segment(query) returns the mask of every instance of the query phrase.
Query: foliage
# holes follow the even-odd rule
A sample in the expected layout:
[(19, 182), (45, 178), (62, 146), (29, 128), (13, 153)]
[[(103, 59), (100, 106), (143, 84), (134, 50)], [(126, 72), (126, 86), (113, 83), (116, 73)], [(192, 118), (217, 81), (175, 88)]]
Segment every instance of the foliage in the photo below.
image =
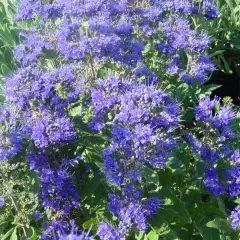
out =
[(19, 30), (19, 26), (15, 23), (13, 21), (13, 17), (16, 13), (17, 8), (16, 5), (16, 1), (10, 0), (6, 1), (4, 1), (0, 2), (0, 39), (1, 39), (0, 44), (0, 63), (1, 61), (0, 70), (0, 77), (4, 75), (9, 74), (16, 66), (16, 64), (14, 58), (13, 50), (14, 46), (19, 43), (20, 39), (18, 34)]
[(240, 23), (240, 2), (237, 0), (217, 0), (216, 3), (219, 9), (220, 14), (219, 19), (211, 23), (211, 28), (216, 30), (211, 34), (213, 39), (213, 46), (211, 50), (211, 55), (216, 59), (216, 63), (219, 69), (223, 70), (225, 72), (231, 74), (234, 70), (240, 77), (240, 61), (239, 57), (240, 49), (240, 40), (239, 42), (240, 33), (239, 29)]

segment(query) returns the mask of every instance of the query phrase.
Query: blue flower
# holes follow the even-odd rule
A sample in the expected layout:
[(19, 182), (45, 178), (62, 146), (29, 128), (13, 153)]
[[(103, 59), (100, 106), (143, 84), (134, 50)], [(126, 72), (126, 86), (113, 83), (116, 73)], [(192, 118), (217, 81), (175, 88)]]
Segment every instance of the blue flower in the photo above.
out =
[(240, 183), (239, 179), (240, 173), (240, 168), (238, 167), (233, 167), (227, 170), (226, 171), (227, 188), (227, 191), (229, 195), (233, 197), (234, 196), (238, 196), (240, 193)]
[(232, 224), (233, 229), (235, 229), (235, 230), (239, 228), (240, 224), (240, 206), (238, 205), (231, 213), (230, 217)]
[(90, 235), (89, 237), (89, 233), (81, 232), (80, 234), (76, 226), (75, 225), (74, 221), (69, 222), (71, 223), (71, 229), (70, 233), (66, 233), (63, 231), (61, 231), (58, 235), (57, 240), (93, 240), (93, 239)]
[(35, 211), (34, 213), (34, 217), (37, 221), (38, 220), (42, 219), (43, 216), (42, 213), (38, 212), (40, 211)]
[(203, 182), (205, 186), (214, 196), (218, 197), (223, 194), (225, 193), (225, 191), (223, 183), (220, 182), (218, 177), (217, 172), (215, 168), (210, 167), (210, 168), (207, 169), (205, 173), (205, 177)]
[(114, 229), (113, 226), (107, 223), (101, 222), (98, 226), (98, 230), (97, 235), (101, 238), (99, 239), (106, 240), (125, 240), (124, 232), (120, 232)]
[(1, 195), (0, 197), (0, 207), (6, 206), (5, 205), (5, 200)]
[(234, 151), (231, 156), (231, 160), (233, 160), (233, 161), (236, 165), (240, 164), (240, 152), (238, 149)]

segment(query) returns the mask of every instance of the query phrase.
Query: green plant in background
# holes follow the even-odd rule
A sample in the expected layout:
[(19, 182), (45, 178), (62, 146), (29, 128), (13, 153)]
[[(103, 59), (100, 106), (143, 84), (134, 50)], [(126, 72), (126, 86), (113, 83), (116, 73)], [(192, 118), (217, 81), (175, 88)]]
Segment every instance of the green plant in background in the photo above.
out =
[[(33, 217), (36, 210), (38, 206), (38, 199), (37, 194), (34, 193), (37, 191), (37, 182), (31, 177), (27, 171), (27, 167), (22, 163), (18, 163), (14, 164), (13, 163), (1, 162), (0, 165), (0, 199), (1, 203), (0, 210), (0, 240), (9, 239), (13, 240), (16, 239), (26, 239), (28, 235), (33, 237), (36, 235), (35, 230), (36, 226), (36, 222), (33, 221)], [(19, 237), (23, 235), (23, 238)]]
[(9, 73), (15, 68), (16, 64), (15, 60), (14, 59), (13, 49), (15, 45), (19, 43), (19, 34), (18, 36), (19, 29), (18, 25), (13, 21), (13, 18), (16, 13), (16, 9), (17, 3), (15, 0), (3, 0), (5, 1), (0, 1), (0, 77)]
[(215, 30), (210, 32), (212, 36), (213, 42), (213, 46), (211, 50), (211, 55), (216, 61), (217, 68), (225, 72), (231, 74), (234, 70), (240, 78), (240, 0), (215, 0), (217, 6), (218, 6), (220, 14), (219, 18), (211, 22), (210, 28)]
[[(38, 205), (38, 197), (36, 192), (38, 188), (38, 183), (29, 173), (23, 163), (13, 163), (1, 162), (0, 165), (0, 240), (11, 239), (11, 240), (20, 239), (26, 240), (29, 235), (31, 240), (37, 239), (38, 234), (36, 229), (40, 227), (36, 221), (32, 221)], [(16, 64), (13, 51), (15, 46), (20, 43), (19, 30), (19, 23), (14, 22), (14, 18), (17, 8), (17, 1), (13, 0), (0, 1), (0, 89), (2, 89), (2, 78), (15, 70)], [(0, 102), (3, 102), (4, 97), (0, 93)]]

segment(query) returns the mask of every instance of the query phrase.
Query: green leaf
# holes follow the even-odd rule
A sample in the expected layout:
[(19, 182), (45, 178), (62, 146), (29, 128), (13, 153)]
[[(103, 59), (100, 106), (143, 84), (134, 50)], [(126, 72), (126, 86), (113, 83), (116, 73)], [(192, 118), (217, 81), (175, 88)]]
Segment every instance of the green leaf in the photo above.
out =
[(190, 156), (189, 151), (187, 145), (184, 143), (182, 143), (176, 150), (175, 155), (177, 159), (183, 163), (184, 163), (185, 167), (187, 168), (189, 167), (191, 155)]
[(209, 55), (211, 56), (209, 57), (214, 57), (214, 56), (222, 54), (222, 53), (226, 51), (224, 50), (218, 50), (213, 53)]
[(36, 232), (34, 233), (33, 234), (30, 238), (29, 240), (37, 240), (39, 236), (40, 235)]
[(173, 85), (175, 96), (176, 99), (180, 102), (182, 102), (186, 100), (184, 99), (188, 99), (189, 95), (189, 93), (190, 89), (188, 84), (182, 83), (177, 89), (175, 85)]
[(193, 224), (188, 224), (186, 225), (182, 225), (178, 226), (180, 227), (180, 230), (178, 234), (179, 238), (184, 240), (187, 239), (192, 239), (193, 234), (194, 230)]
[(239, 231), (237, 231), (230, 233), (220, 232), (220, 240), (239, 240), (240, 234), (239, 236)]
[(109, 223), (114, 221), (114, 217), (113, 216), (109, 211), (108, 209), (104, 209), (104, 211), (97, 211), (96, 213), (97, 217), (99, 220), (99, 222), (103, 221)]
[(12, 49), (11, 51), (8, 47), (4, 52), (5, 59), (6, 63), (10, 64), (7, 66), (11, 65), (11, 63), (13, 60), (13, 56)]
[(9, 239), (9, 238), (15, 229), (16, 228), (11, 228), (1, 239), (1, 240), (5, 240)]
[(73, 116), (73, 121), (75, 126), (76, 126), (79, 131), (87, 133), (93, 133), (93, 130), (92, 132), (90, 128), (89, 130), (88, 124), (87, 124), (83, 122), (81, 117), (79, 116), (75, 116), (74, 118)]
[(48, 208), (47, 210), (46, 208), (46, 213), (47, 219), (50, 219), (52, 216), (52, 210)]
[(97, 226), (99, 222), (97, 217), (93, 217), (95, 218), (92, 218), (88, 220), (83, 223), (83, 227), (86, 229), (97, 230)]
[(10, 240), (18, 240), (17, 232), (17, 228), (15, 228), (10, 238)]
[(86, 141), (92, 144), (104, 144), (106, 140), (107, 139), (103, 138), (103, 136), (96, 134), (95, 135), (85, 136), (84, 137), (84, 142)]
[(107, 69), (101, 68), (97, 71), (97, 78), (101, 78), (105, 77), (107, 73), (106, 70)]
[(71, 114), (69, 115), (73, 117), (80, 116), (82, 115), (82, 105), (80, 104), (81, 105), (71, 108), (69, 112)]
[(223, 54), (221, 54), (220, 57), (224, 64), (224, 67), (227, 73), (232, 74), (232, 71), (228, 63)]
[(10, 70), (6, 64), (1, 64), (1, 73), (4, 75), (8, 74), (10, 71)]
[(101, 183), (102, 179), (102, 175), (98, 174), (97, 174), (91, 179), (89, 179), (85, 185), (85, 187), (82, 193), (82, 198), (89, 196), (91, 196), (88, 194), (91, 194), (95, 192)]
[(14, 40), (11, 34), (7, 25), (3, 25), (5, 26), (1, 29), (0, 30), (0, 36), (1, 40), (3, 40), (5, 44), (12, 46), (15, 44)]
[(231, 236), (223, 234), (220, 234), (220, 240), (233, 240), (231, 237)]
[(0, 2), (0, 12), (4, 15), (2, 16), (7, 16), (7, 15), (4, 4), (2, 3), (4, 2)]
[(207, 221), (203, 220), (202, 219), (201, 217), (197, 216), (194, 222), (194, 224), (196, 228), (200, 234), (202, 236), (203, 240), (220, 240), (219, 233), (219, 231), (215, 230), (217, 229), (207, 227), (206, 225)]
[(11, 219), (9, 219), (6, 221), (0, 222), (0, 234), (2, 231), (3, 233), (6, 228), (7, 230), (7, 228), (10, 224), (11, 223)]
[(204, 98), (202, 97), (210, 96), (214, 90), (215, 90), (221, 87), (221, 85), (213, 84), (207, 84), (209, 85), (202, 86), (201, 91), (200, 95), (199, 93), (199, 98)]
[(171, 198), (172, 204), (165, 207), (168, 209), (171, 209), (178, 217), (186, 223), (190, 224), (192, 221), (191, 217), (185, 207), (185, 204), (180, 200), (176, 197), (175, 196)]
[(173, 176), (171, 169), (170, 169), (166, 167), (166, 168), (158, 170), (159, 181), (161, 186), (169, 186), (169, 183), (170, 185), (172, 178), (172, 174)]
[(21, 43), (20, 42), (19, 30), (17, 29), (11, 29), (10, 31), (13, 38), (16, 43), (17, 44)]
[(178, 239), (178, 238), (175, 232), (170, 226), (170, 224), (163, 219), (160, 214), (157, 214), (153, 216), (149, 221), (150, 226), (154, 232), (156, 234), (162, 237), (166, 237), (167, 239), (172, 240)]
[(195, 115), (194, 109), (189, 107), (189, 108), (185, 110), (181, 118), (182, 121), (188, 122), (192, 122), (192, 121), (194, 117), (194, 113)]
[(198, 206), (198, 207), (199, 212), (208, 216), (211, 216), (216, 218), (220, 218), (224, 217), (224, 216), (221, 210), (216, 206), (214, 205), (216, 204), (210, 204), (207, 202), (205, 203), (200, 203)]
[(146, 183), (151, 184), (153, 184), (157, 186), (159, 185), (159, 177), (156, 170), (152, 169), (149, 167), (143, 167), (142, 170), (142, 175), (144, 179), (145, 177)]
[(229, 232), (234, 232), (234, 231), (231, 226), (230, 222), (225, 219), (217, 218), (218, 219), (214, 219), (214, 220), (209, 222), (205, 225), (207, 225), (207, 227), (213, 228), (226, 232), (231, 233)]
[(186, 209), (185, 207), (185, 203), (183, 202), (170, 192), (170, 190), (166, 188), (167, 189), (160, 190), (159, 193), (160, 195), (165, 197), (165, 207), (164, 205), (165, 210), (171, 211), (175, 213), (177, 217), (185, 223), (188, 224), (192, 223), (192, 221), (191, 217), (189, 213)]
[(217, 200), (219, 208), (226, 218), (228, 217), (228, 213), (227, 215), (225, 205), (221, 198), (218, 198)]
[(137, 240), (147, 240), (147, 238), (145, 232), (141, 231), (137, 231), (135, 234), (134, 239)]
[(55, 59), (59, 56), (58, 55), (55, 51), (51, 50), (45, 50), (43, 54), (44, 58), (49, 59)]
[(232, 0), (225, 0), (231, 10), (233, 10), (233, 5)]
[(188, 63), (188, 57), (185, 51), (184, 50), (180, 50), (180, 54), (178, 55), (180, 55), (181, 63), (185, 65), (185, 67)]
[(197, 176), (199, 179), (203, 177), (204, 175), (205, 168), (205, 164), (203, 162), (197, 161), (196, 164), (196, 170)]
[[(5, 62), (5, 57), (2, 51), (1, 50), (0, 48), (0, 62), (3, 62), (1, 63)], [(0, 43), (1, 45), (1, 41)]]
[(151, 231), (147, 234), (147, 239), (152, 240), (158, 240), (159, 236), (158, 238), (158, 234), (155, 233), (157, 232)]

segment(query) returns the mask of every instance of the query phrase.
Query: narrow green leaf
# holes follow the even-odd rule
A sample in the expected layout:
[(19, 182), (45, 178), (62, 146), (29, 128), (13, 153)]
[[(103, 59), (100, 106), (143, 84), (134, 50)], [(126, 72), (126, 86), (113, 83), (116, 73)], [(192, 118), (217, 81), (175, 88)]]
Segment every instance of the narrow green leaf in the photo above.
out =
[(52, 210), (48, 208), (47, 210), (46, 208), (46, 213), (47, 219), (50, 219), (52, 216)]
[(15, 228), (10, 238), (10, 240), (18, 240), (17, 232), (17, 228)]
[(154, 232), (158, 235), (162, 237), (166, 237), (167, 239), (172, 240), (178, 239), (177, 235), (174, 230), (170, 227), (170, 224), (163, 219), (160, 214), (157, 214), (153, 216), (149, 221), (150, 226)]
[(6, 66), (8, 65), (2, 64), (1, 65), (1, 73), (4, 75), (8, 74), (10, 71), (10, 69)]
[(202, 237), (203, 240), (220, 240), (219, 233), (216, 229), (211, 228), (207, 228), (209, 227), (203, 225), (203, 223), (196, 223), (195, 221), (195, 226), (198, 231)]
[(224, 66), (225, 69), (227, 73), (232, 74), (232, 70), (231, 70), (229, 65), (223, 54), (221, 54), (220, 57), (223, 62)]
[(218, 50), (213, 53), (209, 55), (211, 56), (209, 57), (214, 57), (214, 56), (222, 54), (222, 53), (226, 51), (224, 50)]
[(4, 4), (2, 3), (4, 2), (0, 2), (0, 11), (3, 15), (4, 16), (6, 17), (7, 15)]
[(6, 63), (8, 63), (8, 67), (10, 65), (13, 60), (13, 54), (11, 49), (7, 48), (4, 52), (4, 55)]
[(97, 225), (99, 222), (97, 217), (93, 217), (95, 218), (92, 218), (84, 222), (83, 225), (84, 228), (87, 229), (97, 230)]
[(145, 232), (141, 231), (137, 231), (135, 234), (135, 240), (145, 240), (146, 236)]
[(58, 55), (55, 51), (51, 50), (45, 50), (43, 53), (44, 58), (49, 59), (55, 59), (59, 56)]
[(11, 228), (1, 239), (1, 240), (5, 240), (9, 239), (9, 238), (13, 232), (15, 228)]
[(143, 167), (142, 170), (142, 175), (144, 179), (145, 177), (146, 183), (151, 184), (153, 184), (157, 186), (159, 185), (159, 177), (156, 171), (157, 170), (152, 169), (149, 167)]
[(39, 236), (39, 234), (35, 232), (34, 234), (33, 232), (33, 234), (30, 238), (29, 240), (37, 240)]
[(180, 200), (176, 197), (173, 197), (171, 198), (172, 204), (167, 206), (167, 208), (172, 210), (173, 212), (177, 214), (177, 216), (185, 222), (189, 224), (193, 221), (192, 220), (191, 217), (185, 207), (185, 204)]
[(225, 205), (221, 198), (219, 198), (217, 199), (218, 205), (221, 211), (227, 219), (228, 215), (228, 213), (227, 215)]
[(185, 207), (185, 204), (178, 198), (173, 194), (171, 193), (169, 189), (165, 188), (167, 189), (160, 190), (159, 193), (161, 195), (165, 197), (165, 209), (168, 210), (169, 210), (175, 213), (177, 217), (187, 224), (193, 223), (191, 217), (189, 213)]
[(150, 240), (158, 240), (159, 239), (158, 234), (155, 233), (157, 232), (151, 231), (147, 234), (147, 239)]
[(207, 227), (213, 228), (226, 232), (231, 233), (229, 232), (234, 232), (234, 231), (231, 226), (230, 222), (225, 219), (217, 218), (218, 219), (214, 219), (214, 220), (209, 222), (205, 225), (207, 225)]
[(231, 10), (233, 10), (233, 5), (232, 0), (225, 0)]
[(82, 197), (86, 197), (91, 195), (90, 194), (94, 193), (101, 183), (102, 176), (99, 173), (98, 175), (96, 174), (93, 178), (88, 180), (82, 193)]
[(231, 237), (231, 236), (223, 234), (220, 234), (220, 240), (233, 240)]

